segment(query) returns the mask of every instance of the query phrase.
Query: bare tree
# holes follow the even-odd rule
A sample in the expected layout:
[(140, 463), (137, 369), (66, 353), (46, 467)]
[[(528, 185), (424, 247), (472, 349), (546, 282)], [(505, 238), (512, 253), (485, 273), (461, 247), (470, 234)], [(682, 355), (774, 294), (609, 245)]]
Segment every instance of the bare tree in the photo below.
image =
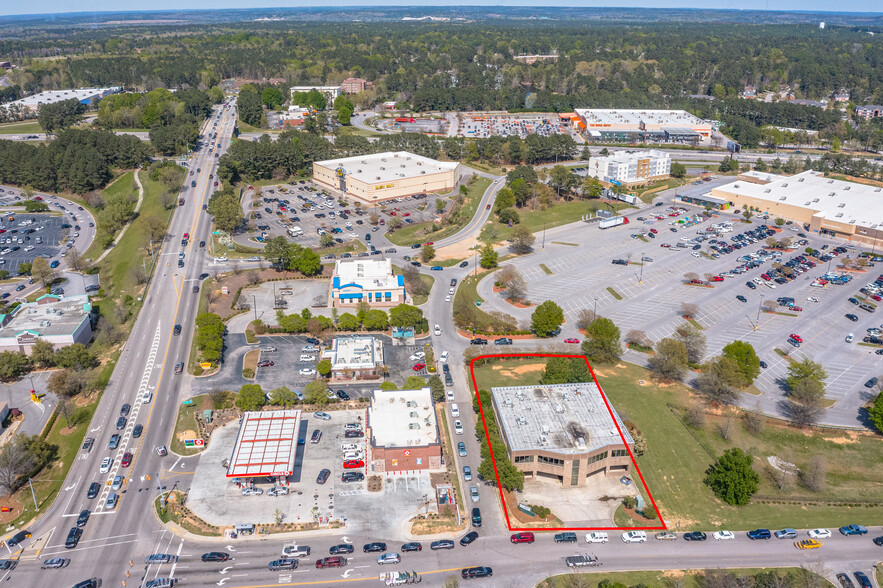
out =
[(174, 205), (176, 201), (176, 195), (173, 193), (163, 191), (160, 196), (160, 200), (163, 207), (167, 210), (171, 209)]
[(691, 282), (695, 280), (699, 280), (699, 275), (693, 272), (688, 272), (683, 275), (685, 276), (684, 277), (686, 282)]
[(720, 433), (722, 438), (726, 441), (730, 441), (732, 435), (734, 420), (732, 413), (725, 418), (723, 422), (717, 423), (718, 432)]
[(825, 490), (826, 482), (827, 465), (824, 459), (819, 456), (813, 456), (807, 466), (800, 473), (800, 478), (801, 482), (805, 487), (814, 492), (821, 492)]
[(247, 282), (251, 285), (258, 285), (261, 281), (261, 277), (259, 271), (249, 271), (246, 276)]
[(130, 270), (130, 274), (137, 284), (141, 285), (145, 283), (147, 279), (147, 275), (142, 266), (140, 265), (133, 265)]
[(688, 408), (684, 416), (684, 420), (685, 424), (693, 428), (702, 428), (705, 423), (705, 413), (701, 407), (697, 405), (694, 405)]
[(750, 411), (746, 410), (743, 414), (743, 420), (746, 430), (753, 434), (759, 434), (763, 429), (763, 418), (760, 411), (760, 405), (758, 401), (755, 410)]
[(704, 274), (704, 280), (706, 283), (710, 283), (715, 274), (711, 273), (708, 273), (708, 272)]
[(595, 320), (596, 316), (593, 310), (588, 309), (584, 309), (579, 312), (576, 322), (578, 329), (585, 329), (591, 322)]
[(76, 247), (72, 247), (72, 248), (68, 250), (67, 257), (68, 263), (73, 270), (80, 271), (85, 267), (85, 260), (83, 259), (81, 254)]
[(680, 314), (687, 318), (694, 318), (699, 312), (699, 307), (696, 303), (682, 302), (680, 306)]
[(639, 345), (646, 347), (649, 347), (652, 342), (649, 339), (644, 331), (636, 329), (632, 329), (626, 333), (625, 340), (626, 343), (631, 343)]
[(13, 493), (20, 485), (20, 478), (23, 473), (27, 471), (30, 460), (28, 453), (21, 443), (17, 442), (19, 438), (15, 438), (8, 443), (0, 454), (0, 489), (7, 495)]
[(776, 309), (778, 305), (776, 301), (770, 300), (766, 300), (762, 305), (763, 310), (764, 310), (768, 312), (774, 312)]

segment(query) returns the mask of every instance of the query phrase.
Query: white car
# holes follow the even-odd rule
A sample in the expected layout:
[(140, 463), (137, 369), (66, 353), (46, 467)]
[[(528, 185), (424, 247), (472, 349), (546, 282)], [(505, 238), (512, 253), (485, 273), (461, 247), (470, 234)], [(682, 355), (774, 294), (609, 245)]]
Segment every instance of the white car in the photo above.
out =
[(713, 533), (713, 538), (716, 540), (731, 540), (735, 539), (735, 535), (729, 531), (718, 531)]
[(592, 532), (585, 535), (585, 541), (588, 543), (606, 543), (609, 541), (608, 532), (597, 532)]
[(410, 355), (410, 360), (414, 361), (415, 360), (422, 359), (425, 357), (425, 353), (421, 351), (416, 351), (411, 357)]
[(243, 488), (241, 492), (241, 496), (258, 496), (263, 494), (263, 490), (259, 488)]
[(777, 288), (776, 287), (776, 285), (771, 282), (764, 282), (767, 287), (773, 289)]
[(441, 329), (439, 325), (437, 323), (434, 327), (434, 335), (438, 336), (441, 335)]
[(227, 257), (218, 257), (214, 259), (215, 264), (216, 263), (229, 261)]
[(311, 368), (303, 368), (298, 371), (299, 375), (306, 376), (314, 375), (316, 374), (316, 370)]
[(451, 296), (449, 295), (445, 297), (445, 302), (450, 302), (451, 300)]
[(108, 473), (110, 469), (113, 462), (113, 458), (109, 457), (105, 457), (102, 462), (99, 469), (100, 473)]
[(477, 485), (473, 485), (471, 486), (470, 487), (470, 496), (473, 503), (476, 503), (480, 501), (480, 499), (479, 490)]
[(443, 363), (446, 363), (449, 355), (448, 351), (443, 351), (440, 357), (440, 361)]
[(447, 388), (446, 393), (447, 400), (452, 401), (454, 400), (454, 393), (453, 389), (448, 389)]
[(640, 531), (636, 530), (634, 531), (624, 532), (621, 537), (622, 541), (626, 543), (641, 543), (646, 542), (647, 536), (645, 531)]
[(458, 435), (462, 435), (464, 431), (462, 423), (460, 420), (456, 420), (454, 424), (455, 428), (455, 433)]
[(826, 529), (818, 528), (820, 529), (813, 529), (808, 532), (809, 537), (813, 539), (821, 539), (830, 538), (832, 534), (830, 530)]
[(821, 301), (820, 300), (819, 298), (814, 296), (811, 296), (807, 298), (808, 301), (817, 303)]
[(691, 255), (696, 258), (700, 258), (701, 256), (698, 252), (694, 251), (690, 253), (692, 254)]
[(752, 280), (755, 284), (759, 284), (757, 285), (764, 283), (764, 282), (761, 278), (757, 277), (756, 277)]

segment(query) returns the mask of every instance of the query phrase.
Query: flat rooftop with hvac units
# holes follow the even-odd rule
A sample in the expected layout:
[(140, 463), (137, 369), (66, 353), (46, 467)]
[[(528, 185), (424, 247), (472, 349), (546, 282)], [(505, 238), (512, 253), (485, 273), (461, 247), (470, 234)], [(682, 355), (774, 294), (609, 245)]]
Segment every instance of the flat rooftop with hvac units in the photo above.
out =
[(495, 412), (507, 447), (510, 460), (530, 478), (543, 477), (558, 479), (564, 487), (585, 486), (588, 478), (599, 474), (617, 477), (628, 474), (632, 462), (623, 440), (630, 445), (634, 442), (616, 412), (606, 404), (601, 390), (594, 382), (582, 383), (491, 388)]
[(374, 472), (405, 472), (423, 470), (436, 470), (441, 468), (441, 446), (437, 420), (430, 388), (426, 387), (417, 390), (375, 390), (372, 394), (368, 414), (368, 424)]
[(710, 138), (713, 130), (711, 123), (682, 110), (607, 109), (576, 109), (575, 112), (588, 139), (594, 141), (639, 142), (697, 143)]
[(333, 341), (331, 348), (325, 350), (322, 357), (331, 361), (332, 366), (331, 371), (331, 378), (338, 381), (373, 380), (382, 379), (382, 367), (384, 363), (383, 344), (381, 340), (370, 336), (351, 336), (347, 337), (336, 337)]
[(357, 198), (364, 202), (377, 202), (429, 192), (443, 193), (453, 191), (459, 178), (459, 164), (455, 162), (442, 162), (406, 152), (387, 152), (315, 162), (313, 166), (313, 180), (340, 193)]
[(241, 418), (240, 425), (232, 455), (229, 459), (226, 478), (242, 478), (271, 476), (279, 478), (281, 483), (287, 484), (287, 477), (293, 473), (297, 446), (297, 442), (301, 421), (301, 410), (281, 410), (279, 411), (265, 411), (245, 412)]

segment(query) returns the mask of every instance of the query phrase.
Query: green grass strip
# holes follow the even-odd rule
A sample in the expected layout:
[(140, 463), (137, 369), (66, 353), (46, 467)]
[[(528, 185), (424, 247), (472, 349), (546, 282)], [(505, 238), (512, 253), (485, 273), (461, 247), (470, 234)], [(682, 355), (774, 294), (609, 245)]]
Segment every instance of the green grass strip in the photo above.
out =
[(553, 241), (550, 243), (555, 244), (556, 244), (574, 247), (579, 247), (579, 244), (574, 243), (564, 242)]
[(607, 287), (606, 290), (617, 300), (622, 300), (625, 298), (624, 297), (611, 287)]
[(544, 264), (539, 264), (540, 267), (546, 274), (551, 275), (554, 273)]

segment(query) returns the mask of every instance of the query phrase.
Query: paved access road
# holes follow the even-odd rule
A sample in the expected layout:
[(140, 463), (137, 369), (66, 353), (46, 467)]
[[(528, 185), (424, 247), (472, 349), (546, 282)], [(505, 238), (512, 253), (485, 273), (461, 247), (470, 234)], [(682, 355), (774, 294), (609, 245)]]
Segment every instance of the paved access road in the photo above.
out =
[[(199, 167), (202, 171), (190, 177), (180, 196), (186, 203), (175, 211), (159, 262), (142, 309), (91, 424), (89, 435), (97, 439), (90, 453), (81, 452), (72, 467), (60, 495), (46, 514), (28, 530), (34, 534), (25, 544), (22, 560), (14, 571), (6, 574), (26, 586), (43, 586), (52, 571), (40, 571), (36, 561), (55, 555), (71, 558), (71, 564), (61, 575), (72, 583), (90, 577), (102, 578), (105, 586), (122, 584), (129, 561), (157, 549), (156, 541), (163, 536), (162, 527), (153, 519), (153, 502), (158, 496), (159, 482), (168, 491), (185, 472), (175, 469), (176, 456), (159, 457), (153, 448), (158, 445), (168, 445), (180, 397), (186, 393), (186, 376), (174, 374), (174, 364), (186, 360), (198, 296), (191, 291), (206, 262), (197, 242), (210, 236), (210, 218), (202, 209), (213, 190), (209, 173), (214, 173), (217, 159), (205, 148), (194, 155), (191, 167)], [(93, 513), (77, 549), (63, 549), (64, 539), (81, 509), (90, 509)], [(229, 143), (235, 120), (233, 107), (221, 111), (218, 132), (222, 152)], [(118, 474), (125, 477), (116, 508), (104, 506), (111, 491), (110, 484)], [(186, 231), (192, 236), (187, 248), (184, 268), (177, 267), (181, 236)], [(125, 427), (117, 432), (116, 425), (122, 403), (130, 403), (132, 408)], [(91, 482), (98, 482), (102, 489), (96, 499), (86, 499), (86, 492)], [(107, 450), (110, 435), (118, 432), (123, 436), (118, 450)], [(113, 465), (108, 473), (99, 473), (99, 465), (104, 457), (113, 457)], [(127, 469), (120, 466), (125, 451), (134, 451), (134, 461)], [(144, 425), (144, 435), (134, 440), (131, 433), (136, 424)], [(184, 325), (184, 333), (178, 337), (172, 336), (172, 326), (177, 323)], [(143, 392), (153, 391), (152, 402), (142, 402)], [(196, 178), (197, 188), (189, 188), (190, 178)]]

